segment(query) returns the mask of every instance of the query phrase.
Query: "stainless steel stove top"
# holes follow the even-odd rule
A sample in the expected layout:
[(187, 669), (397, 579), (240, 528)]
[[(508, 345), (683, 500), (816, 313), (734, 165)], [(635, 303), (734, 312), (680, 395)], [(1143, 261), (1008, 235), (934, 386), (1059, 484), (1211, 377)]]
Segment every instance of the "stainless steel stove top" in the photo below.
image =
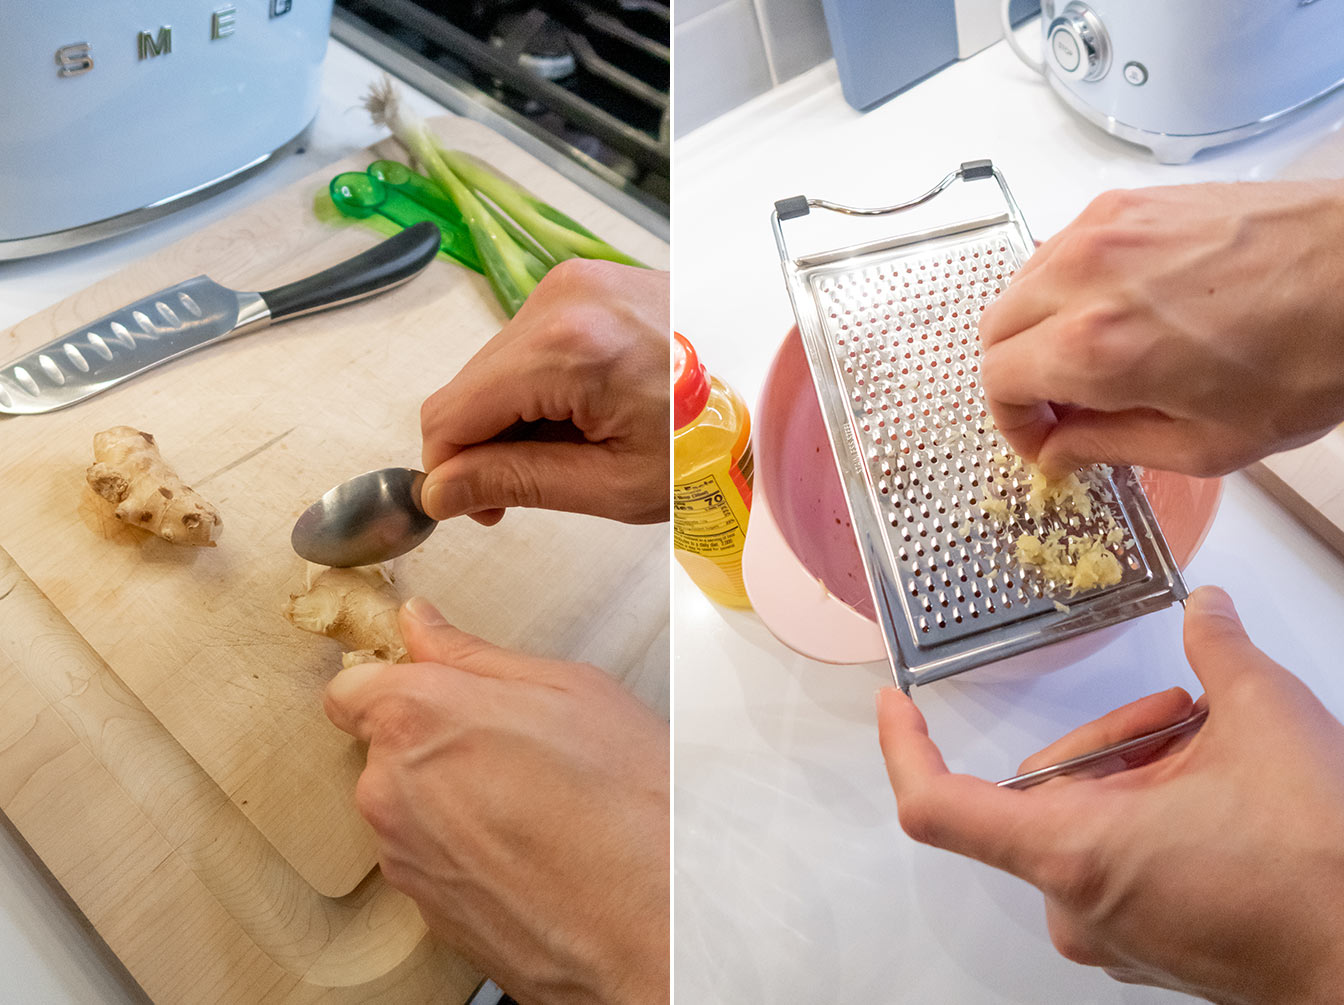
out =
[(332, 35), (456, 112), (486, 122), (665, 239), (669, 190), (669, 6), (650, 0), (337, 0)]

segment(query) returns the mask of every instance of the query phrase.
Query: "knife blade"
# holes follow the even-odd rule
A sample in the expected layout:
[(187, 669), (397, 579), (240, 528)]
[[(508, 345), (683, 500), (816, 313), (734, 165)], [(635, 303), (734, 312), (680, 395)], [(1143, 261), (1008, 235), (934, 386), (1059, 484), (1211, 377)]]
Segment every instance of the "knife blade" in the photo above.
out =
[(225, 287), (202, 275), (139, 299), (0, 367), (0, 415), (40, 414), (76, 404), (142, 373), (201, 348), (254, 332), (280, 321), (359, 300), (399, 285), (417, 275), (437, 253), (441, 236), (434, 223), (424, 221), (368, 250), (317, 274), (265, 292), (242, 292)]

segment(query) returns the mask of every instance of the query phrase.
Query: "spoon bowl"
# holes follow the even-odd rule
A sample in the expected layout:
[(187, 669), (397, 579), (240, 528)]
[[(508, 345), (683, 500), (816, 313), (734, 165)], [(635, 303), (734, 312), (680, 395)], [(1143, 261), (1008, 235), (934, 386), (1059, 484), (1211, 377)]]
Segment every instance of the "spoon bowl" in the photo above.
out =
[(426, 474), (417, 470), (393, 467), (368, 472), (354, 477), (329, 490), (300, 516), (292, 531), (291, 542), (295, 552), (308, 561), (332, 567), (347, 567), (377, 564), (405, 554), (427, 539), (437, 525), (436, 521), (426, 515), (420, 505), (420, 493)]

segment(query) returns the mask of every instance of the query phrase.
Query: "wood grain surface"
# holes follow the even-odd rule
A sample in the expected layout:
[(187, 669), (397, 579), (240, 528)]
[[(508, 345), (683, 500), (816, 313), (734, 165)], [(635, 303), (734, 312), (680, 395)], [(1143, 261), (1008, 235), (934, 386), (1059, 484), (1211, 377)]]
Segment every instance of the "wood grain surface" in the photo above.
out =
[(340, 900), (321, 896), (283, 859), (8, 556), (0, 553), (0, 807), (149, 995), (159, 1002), (462, 1002), (480, 980), (465, 963), (429, 940), (415, 905), (386, 885), (377, 872)]
[(1336, 552), (1344, 557), (1344, 430), (1337, 428), (1318, 440), (1299, 448), (1270, 456), (1248, 468), (1247, 474)]
[[(461, 964), (426, 943), (418, 913), (375, 874), (372, 836), (352, 805), (364, 751), (322, 716), (320, 692), (340, 665), (337, 644), (293, 629), (279, 613), (306, 571), (287, 541), (297, 514), (327, 488), (365, 469), (420, 462), (418, 409), (506, 321), (481, 277), (440, 259), (412, 282), (369, 301), (301, 319), (194, 354), (64, 412), (3, 420), (0, 450), (1, 573), (11, 585), (0, 607), (0, 805), (152, 996), (165, 1001), (305, 1000), (335, 986), (361, 989), (333, 1000), (372, 1001), (390, 987), (394, 1000), (454, 1000), (432, 992), (474, 980)], [(576, 515), (518, 510), (493, 529), (453, 520), (393, 566), (399, 590), (429, 596), (458, 625), (502, 645), (601, 665), (666, 714), (668, 655), (668, 577), (666, 527), (631, 527)], [(143, 295), (198, 273), (239, 289), (267, 289), (346, 259), (380, 239), (367, 226), (319, 221), (313, 201), (333, 175), (400, 152), (388, 142), (333, 166), (35, 316), (0, 338), (0, 356), (19, 355)], [(179, 473), (221, 509), (225, 528), (217, 549), (179, 549), (110, 520), (83, 484), (94, 432), (118, 423), (150, 430)], [(654, 265), (666, 264), (666, 246), (480, 124), (447, 117), (433, 124), (446, 143), (481, 156), (618, 246)]]

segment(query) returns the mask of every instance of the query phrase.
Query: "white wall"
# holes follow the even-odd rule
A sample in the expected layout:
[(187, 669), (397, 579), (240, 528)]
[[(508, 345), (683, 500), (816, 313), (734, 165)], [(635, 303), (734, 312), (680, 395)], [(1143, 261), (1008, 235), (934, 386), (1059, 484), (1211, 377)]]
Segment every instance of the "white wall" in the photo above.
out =
[(831, 51), (820, 0), (675, 0), (674, 10), (674, 136), (681, 136), (755, 96), (830, 58)]

